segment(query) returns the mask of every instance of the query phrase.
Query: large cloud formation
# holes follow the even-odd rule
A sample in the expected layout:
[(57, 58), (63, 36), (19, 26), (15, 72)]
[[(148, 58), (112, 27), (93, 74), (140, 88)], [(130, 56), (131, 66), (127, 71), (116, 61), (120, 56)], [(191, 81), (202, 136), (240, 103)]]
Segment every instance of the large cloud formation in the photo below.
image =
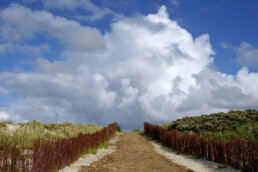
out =
[[(212, 69), (214, 52), (209, 40), (209, 35), (205, 34), (195, 38), (186, 30), (179, 26), (177, 22), (169, 19), (165, 6), (160, 7), (158, 13), (121, 19), (111, 25), (111, 31), (103, 35), (96, 29), (83, 26), (76, 22), (52, 15), (48, 12), (34, 11), (18, 5), (14, 5), (1, 12), (1, 18), (5, 26), (0, 31), (0, 35), (4, 35), (5, 41), (18, 41), (22, 39), (28, 39), (38, 32), (46, 32), (61, 41), (65, 42), (65, 49), (61, 54), (62, 60), (51, 62), (42, 58), (35, 59), (33, 72), (4, 72), (0, 74), (0, 96), (15, 100), (0, 107), (0, 118), (21, 121), (36, 119), (46, 121), (67, 121), (96, 123), (102, 125), (115, 121), (119, 122), (125, 130), (136, 128), (141, 128), (144, 121), (159, 123), (165, 121), (169, 122), (183, 116), (222, 111), (234, 109), (257, 108), (258, 96), (258, 73), (249, 73), (248, 68), (244, 67), (235, 76), (222, 73)], [(25, 29), (26, 25), (18, 23), (25, 18), (29, 21), (30, 29)], [(18, 34), (9, 34), (9, 32)], [(7, 28), (14, 25), (15, 27)]]

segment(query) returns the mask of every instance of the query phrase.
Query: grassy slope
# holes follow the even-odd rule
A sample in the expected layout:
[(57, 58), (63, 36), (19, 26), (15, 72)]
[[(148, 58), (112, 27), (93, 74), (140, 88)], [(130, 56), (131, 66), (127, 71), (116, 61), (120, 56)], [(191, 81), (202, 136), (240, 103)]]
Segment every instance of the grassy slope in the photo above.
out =
[(10, 132), (8, 132), (7, 128), (7, 124), (9, 124), (12, 122), (0, 122), (0, 142), (2, 138), (3, 140), (7, 139), (11, 142), (14, 142), (23, 147), (30, 148), (32, 145), (35, 139), (40, 138), (43, 140), (55, 140), (63, 138), (70, 138), (75, 136), (79, 134), (80, 133), (92, 133), (102, 129), (102, 127), (94, 125), (88, 124), (80, 124), (76, 125), (69, 122), (59, 123), (44, 124), (40, 121), (35, 121), (35, 120), (28, 123), (23, 123), (18, 125), (20, 126), (11, 136)]
[(200, 135), (208, 136), (212, 136), (218, 139), (223, 139), (221, 140), (227, 139), (240, 138), (248, 140), (258, 140), (258, 111), (253, 109), (242, 111), (230, 111), (226, 113), (221, 112), (208, 115), (204, 115), (193, 117), (187, 117), (174, 121), (166, 126), (168, 130), (176, 129), (181, 132), (194, 132)]

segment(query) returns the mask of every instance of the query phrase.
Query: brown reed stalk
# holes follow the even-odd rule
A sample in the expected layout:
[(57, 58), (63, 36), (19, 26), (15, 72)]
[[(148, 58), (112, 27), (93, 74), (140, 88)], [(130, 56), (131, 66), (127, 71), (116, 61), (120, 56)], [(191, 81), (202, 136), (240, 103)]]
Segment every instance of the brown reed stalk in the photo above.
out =
[(249, 168), (251, 172), (257, 172), (258, 170), (258, 143), (257, 141), (253, 141), (248, 143), (248, 149), (249, 159), (248, 170)]
[(207, 138), (194, 134), (190, 135), (189, 133), (185, 133), (181, 134), (182, 133), (172, 130), (173, 131), (168, 131), (163, 128), (159, 126), (152, 125), (148, 123), (144, 123), (145, 133), (149, 135), (155, 139), (162, 141), (174, 149), (180, 150), (184, 152), (189, 153), (200, 156), (204, 159), (208, 159), (212, 161), (226, 163), (234, 167), (242, 169), (246, 169), (252, 172), (256, 172), (258, 168), (258, 142), (256, 141), (252, 142), (248, 142), (244, 140), (236, 140), (222, 141), (216, 140), (212, 137)]
[(10, 169), (11, 167), (11, 172), (15, 172), (16, 170), (16, 164), (18, 157), (18, 152), (16, 146), (16, 144), (14, 144), (12, 145), (11, 156), (11, 165)]
[[(1, 140), (1, 145), (3, 145), (3, 151), (0, 152), (0, 163), (3, 165), (0, 165), (0, 170), (4, 172), (11, 170), (11, 172), (14, 172), (18, 170), (18, 168), (23, 171), (40, 172), (53, 172), (58, 169), (60, 169), (78, 159), (82, 153), (86, 152), (91, 148), (96, 148), (103, 142), (112, 138), (115, 132), (117, 127), (117, 123), (113, 123), (104, 128), (100, 131), (98, 131), (92, 134), (79, 134), (78, 136), (68, 139), (62, 139), (54, 142), (52, 141), (45, 141), (43, 142), (39, 139), (35, 140), (33, 150), (32, 160), (33, 162), (31, 170), (29, 170), (29, 164), (26, 160), (26, 155), (21, 155), (19, 158), (18, 150), (15, 144), (13, 146), (10, 153), (8, 151), (8, 142)], [(8, 163), (9, 154), (11, 159), (11, 164)], [(161, 134), (164, 138), (166, 131), (161, 132), (165, 132)], [(19, 162), (20, 160), (19, 167), (17, 165), (18, 160)]]

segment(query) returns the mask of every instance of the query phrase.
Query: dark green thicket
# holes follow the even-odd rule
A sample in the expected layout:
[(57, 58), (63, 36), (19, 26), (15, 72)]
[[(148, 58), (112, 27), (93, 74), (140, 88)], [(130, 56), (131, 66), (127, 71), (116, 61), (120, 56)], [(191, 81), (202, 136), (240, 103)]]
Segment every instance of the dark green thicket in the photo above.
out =
[(212, 136), (218, 139), (225, 139), (240, 138), (248, 140), (258, 140), (258, 111), (254, 109), (250, 109), (243, 111), (234, 111), (232, 110), (227, 113), (219, 112), (221, 113), (215, 113), (208, 115), (204, 115), (193, 117), (185, 117), (181, 119), (174, 121), (168, 125), (168, 130), (172, 130), (176, 129), (181, 132), (194, 132), (200, 135), (208, 136)]
[(121, 132), (122, 130), (120, 125), (117, 125), (117, 127), (116, 131)]
[(139, 132), (141, 130), (139, 129), (134, 129), (133, 132)]

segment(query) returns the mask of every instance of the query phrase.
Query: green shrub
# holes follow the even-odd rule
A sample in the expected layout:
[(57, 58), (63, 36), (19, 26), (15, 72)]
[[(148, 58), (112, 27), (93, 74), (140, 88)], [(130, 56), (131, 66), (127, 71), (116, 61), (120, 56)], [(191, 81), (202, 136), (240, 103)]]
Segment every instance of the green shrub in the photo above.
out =
[(139, 132), (141, 130), (139, 129), (134, 129), (133, 132)]
[(175, 129), (181, 132), (193, 132), (205, 136), (212, 136), (220, 140), (224, 140), (228, 139), (239, 138), (247, 140), (258, 140), (258, 111), (254, 109), (249, 109), (244, 111), (234, 111), (232, 110), (227, 113), (219, 112), (220, 113), (215, 113), (208, 115), (204, 115), (192, 117), (185, 117), (181, 119), (178, 119), (167, 125), (160, 125), (169, 130), (173, 130)]
[(116, 131), (121, 132), (122, 130), (120, 125), (117, 125), (117, 127)]
[(166, 129), (168, 129), (169, 125), (168, 123), (162, 123), (160, 126)]

